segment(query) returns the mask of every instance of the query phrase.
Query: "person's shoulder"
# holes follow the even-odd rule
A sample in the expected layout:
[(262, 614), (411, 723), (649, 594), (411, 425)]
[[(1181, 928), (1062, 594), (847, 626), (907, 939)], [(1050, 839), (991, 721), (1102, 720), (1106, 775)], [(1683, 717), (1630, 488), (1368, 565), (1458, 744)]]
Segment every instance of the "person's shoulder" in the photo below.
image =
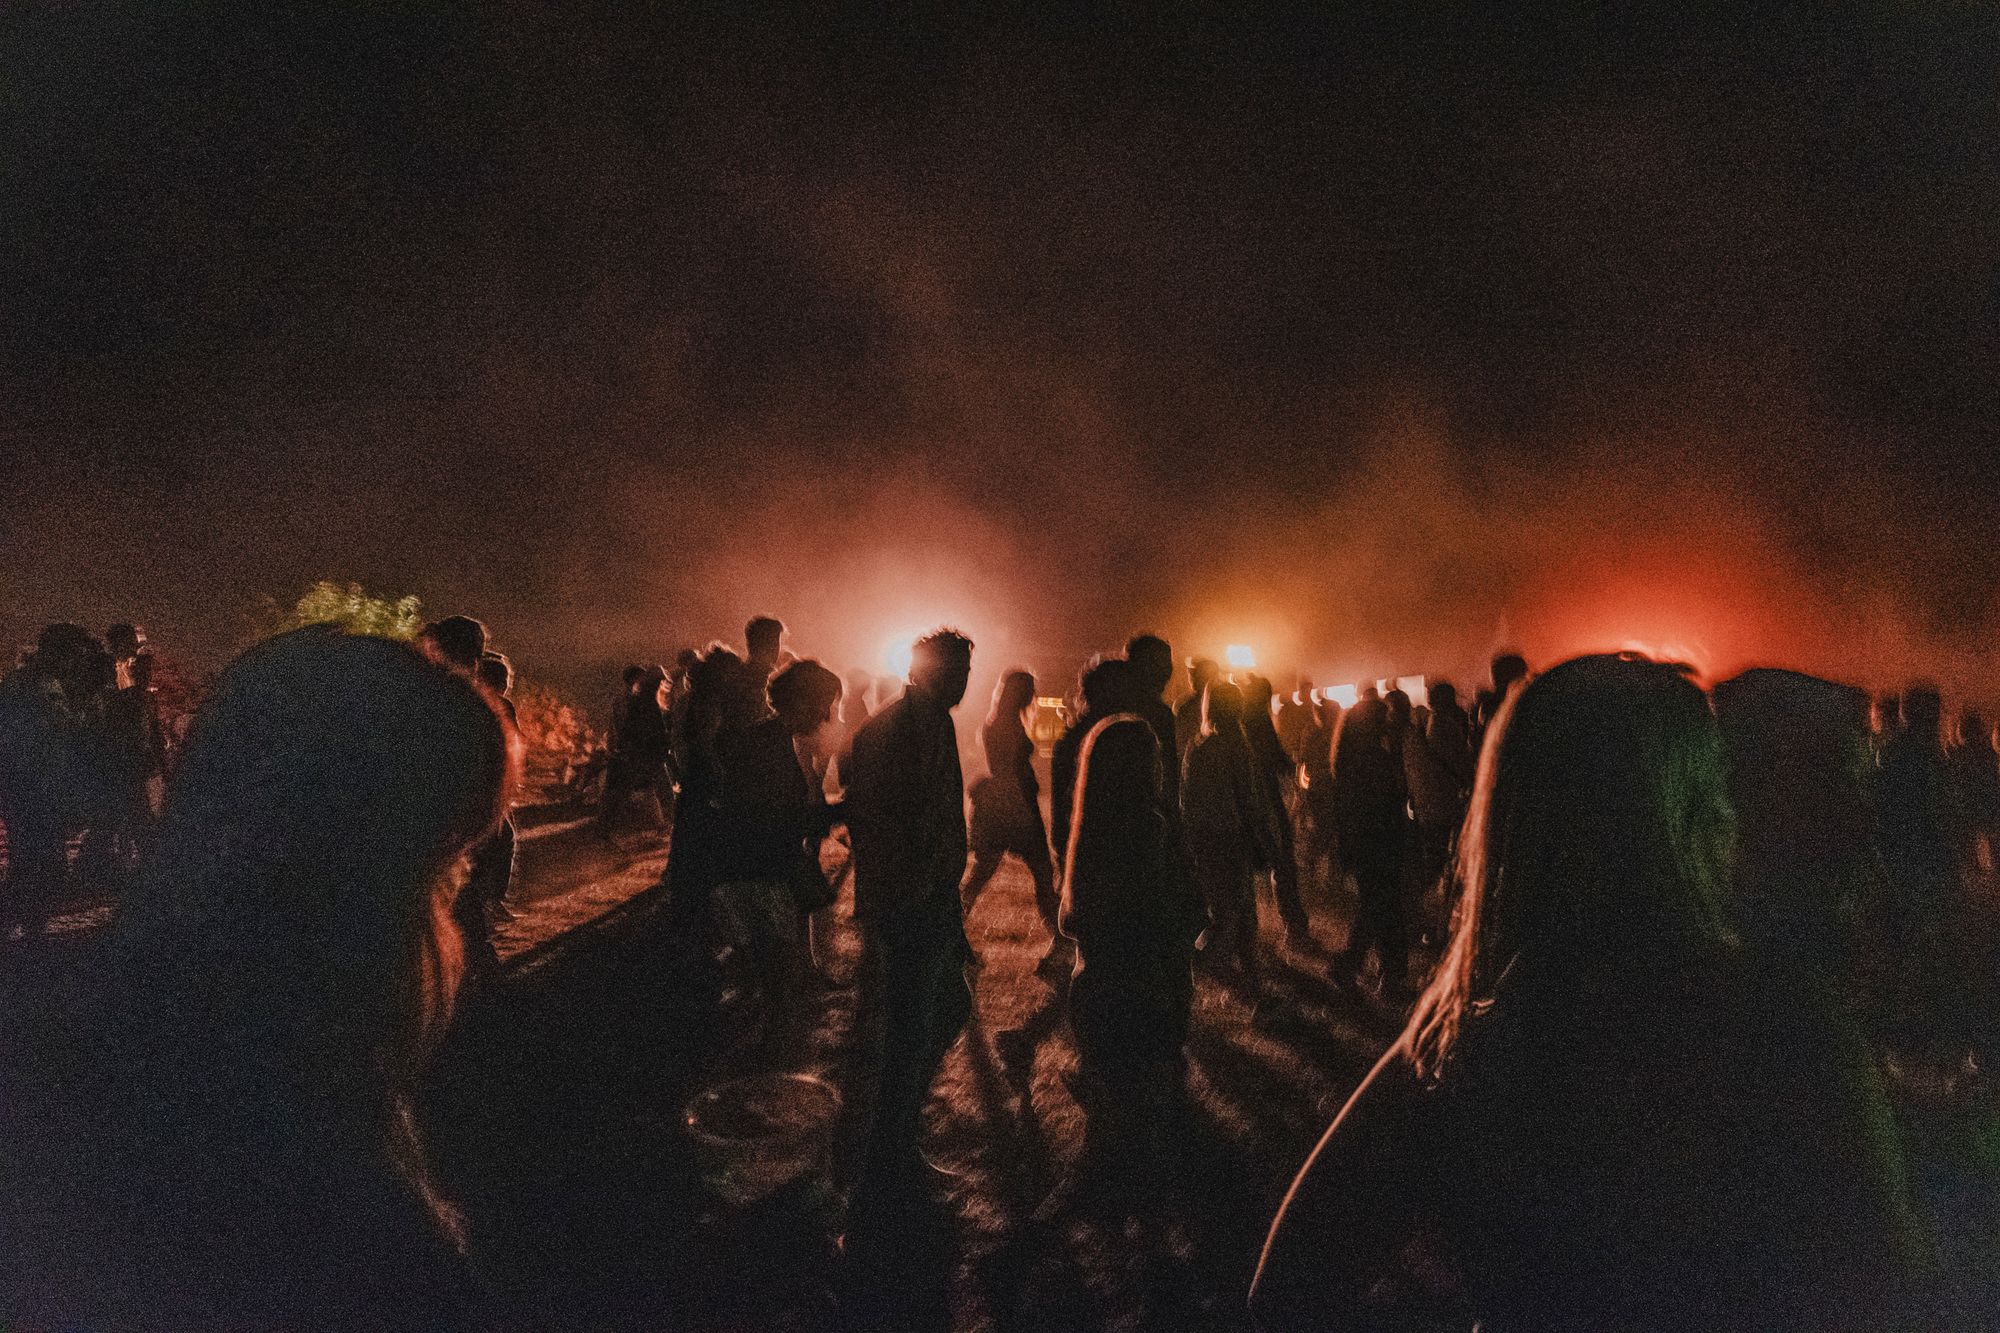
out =
[(853, 746), (857, 753), (864, 754), (887, 743), (891, 737), (905, 726), (909, 711), (906, 696), (900, 696), (873, 713), (854, 733)]

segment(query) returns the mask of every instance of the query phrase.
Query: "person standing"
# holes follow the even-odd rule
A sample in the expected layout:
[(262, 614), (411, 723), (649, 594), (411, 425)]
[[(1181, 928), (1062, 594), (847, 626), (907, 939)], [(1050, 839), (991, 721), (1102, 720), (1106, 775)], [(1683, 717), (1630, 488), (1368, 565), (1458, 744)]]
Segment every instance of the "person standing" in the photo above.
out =
[(771, 715), (717, 737), (721, 781), (716, 813), (718, 825), (712, 899), (718, 929), (734, 944), (764, 1002), (759, 1064), (771, 1069), (795, 1068), (803, 1052), (811, 964), (807, 930), (808, 917), (831, 902), (831, 891), (818, 866), (820, 845), (839, 811), (829, 804), (805, 748), (829, 718), (842, 690), (838, 676), (810, 659), (791, 662), (771, 676), (766, 693)]
[(1399, 878), (1408, 837), (1407, 802), (1399, 745), (1392, 750), (1390, 706), (1383, 700), (1364, 700), (1344, 713), (1335, 743), (1333, 798), (1340, 858), (1357, 883), (1358, 902), (1347, 945), (1333, 966), (1333, 981), (1344, 990), (1353, 990), (1370, 951), (1378, 953), (1384, 994), (1400, 993), (1408, 968), (1407, 923)]
[(1215, 679), (1206, 686), (1202, 734), (1188, 752), (1182, 789), (1183, 827), (1196, 877), (1212, 923), (1203, 954), (1209, 961), (1232, 963), (1247, 981), (1255, 982), (1258, 926), (1255, 883), (1257, 866), (1274, 863), (1279, 838), (1259, 783), (1242, 726), (1242, 696), (1235, 685)]
[(972, 1012), (964, 971), (970, 955), (958, 892), (969, 852), (962, 774), (952, 710), (962, 701), (970, 674), (972, 641), (953, 629), (938, 629), (915, 642), (906, 691), (874, 715), (855, 737), (846, 787), (846, 808), (854, 855), (855, 914), (864, 950), (863, 1006), (880, 1011), (878, 1096), (865, 1153), (862, 1194), (877, 1199), (907, 1199), (927, 1167), (919, 1150), (920, 1114), (940, 1064)]
[(1144, 633), (1132, 637), (1126, 645), (1125, 658), (1131, 665), (1138, 706), (1133, 710), (1151, 726), (1161, 747), (1162, 763), (1162, 808), (1171, 825), (1178, 823), (1180, 778), (1177, 745), (1177, 719), (1174, 709), (1165, 702), (1164, 693), (1172, 681), (1174, 666), (1173, 650), (1167, 641), (1154, 634)]
[(1084, 744), (1061, 907), (1061, 928), (1076, 943), (1078, 959), (1067, 1003), (1088, 1096), (1092, 1138), (1115, 1148), (1142, 1147), (1167, 1124), (1172, 1101), (1183, 1085), (1192, 993), (1192, 943), (1202, 927), (1204, 912), (1172, 824), (1161, 811), (1162, 744), (1145, 718), (1122, 713), (1097, 723)]
[(1047, 832), (1039, 805), (1039, 782), (1033, 767), (1034, 746), (1021, 719), (1035, 696), (1036, 678), (1024, 669), (1007, 672), (996, 687), (992, 708), (980, 734), (989, 774), (972, 785), (970, 839), (972, 862), (960, 893), (962, 908), (969, 915), (977, 899), (1009, 853), (1023, 862), (1033, 880), (1037, 907), (1053, 938), (1057, 935), (1057, 894)]

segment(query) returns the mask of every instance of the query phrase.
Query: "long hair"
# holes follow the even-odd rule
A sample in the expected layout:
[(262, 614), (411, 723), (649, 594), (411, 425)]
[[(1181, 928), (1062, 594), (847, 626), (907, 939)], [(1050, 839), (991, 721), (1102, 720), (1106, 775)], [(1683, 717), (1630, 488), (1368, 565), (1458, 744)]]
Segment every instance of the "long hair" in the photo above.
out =
[(456, 1240), (455, 1219), (432, 1185), (410, 1112), (413, 1086), (449, 1020), (463, 951), (448, 909), (463, 878), (464, 851), (497, 824), (521, 752), (514, 731), (478, 686), (397, 643), (313, 627), (282, 636), (249, 650), (227, 669), (196, 723), (167, 802), (155, 851), (116, 928), (125, 988), (118, 1017), (135, 1044), (133, 1109), (163, 1154), (165, 1194), (153, 1206), (202, 1208), (247, 1232), (255, 1217), (297, 1219), (323, 1207), (336, 1219), (339, 1205), (312, 1192), (365, 1184), (387, 1172)]
[(1158, 739), (1151, 725), (1137, 714), (1119, 712), (1094, 725), (1081, 748), (1065, 862), (1065, 881), (1089, 875), (1103, 865), (1130, 865), (1135, 858), (1134, 833), (1156, 819), (1163, 779)]
[(1484, 745), (1455, 871), (1460, 893), (1450, 944), (1433, 981), (1414, 1009), (1406, 1034), (1419, 1072), (1434, 1079), (1449, 1066), (1463, 1038), (1477, 1024), (1503, 1016), (1516, 992), (1531, 991), (1588, 1004), (1642, 996), (1646, 980), (1730, 945), (1724, 897), (1733, 829), (1720, 736), (1706, 699), (1682, 668), (1628, 655), (1574, 658), (1533, 679), (1502, 704)]
[(1006, 671), (996, 684), (986, 722), (989, 726), (1008, 721), (1019, 723), (1023, 712), (1034, 701), (1036, 684), (1035, 678), (1031, 672), (1020, 669)]

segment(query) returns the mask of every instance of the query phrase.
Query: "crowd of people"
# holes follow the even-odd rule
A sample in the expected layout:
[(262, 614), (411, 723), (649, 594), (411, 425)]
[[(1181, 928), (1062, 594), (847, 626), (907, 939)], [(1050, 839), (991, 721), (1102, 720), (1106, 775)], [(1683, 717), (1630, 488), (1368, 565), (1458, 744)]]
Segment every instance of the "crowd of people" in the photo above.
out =
[[(1302, 1169), (1273, 1226), (1250, 1302), (1267, 1328), (1372, 1327), (1420, 1306), (1496, 1329), (1980, 1327), (1995, 1307), (1994, 1103), (1983, 1076), (1996, 1034), (1988, 885), (2000, 843), (2000, 758), (1985, 720), (1966, 711), (1947, 739), (1936, 689), (1884, 698), (1791, 672), (1758, 669), (1704, 690), (1686, 667), (1628, 655), (1580, 657), (1537, 672), (1509, 653), (1465, 708), (1450, 685), (1363, 691), (1351, 706), (1196, 658), (1181, 672), (1168, 642), (1145, 633), (1081, 671), (1070, 725), (1050, 754), (1048, 820), (1026, 719), (1039, 687), (1028, 671), (1003, 671), (977, 738), (984, 771), (967, 789), (956, 723), (976, 649), (951, 628), (916, 640), (906, 681), (888, 685), (789, 653), (780, 621), (755, 618), (744, 641), (628, 672), (613, 728), (599, 827), (614, 838), (643, 793), (671, 830), (660, 928), (715, 941), (761, 1006), (754, 1037), (730, 1051), (741, 1069), (798, 1068), (843, 875), (827, 843), (844, 829), (875, 1091), (849, 1208), (849, 1257), (865, 1263), (936, 1182), (920, 1116), (982, 974), (966, 917), (1007, 857), (1022, 863), (1049, 939), (1038, 973), (1063, 996), (1095, 1162), (1168, 1156), (1185, 1097), (1197, 976), (1246, 994), (1253, 1024), (1282, 1002), (1261, 979), (1280, 942), (1353, 1002), (1407, 1015), (1405, 1028)], [(140, 636), (53, 626), (0, 689), (0, 812), (8, 837), (7, 918), (31, 936), (58, 892), (73, 832), (102, 837), (134, 876), (115, 924), (116, 979), (93, 1013), (105, 1049), (92, 1152), (58, 1190), (92, 1202), (30, 1248), (120, 1255), (122, 1278), (84, 1318), (141, 1327), (504, 1326), (461, 1264), (464, 1229), (429, 1171), (411, 1101), (462, 988), (498, 980), (490, 927), (506, 904), (519, 747), (506, 698), (511, 672), (473, 619), (428, 625), (414, 647), (311, 628), (266, 641), (230, 665), (172, 752), (148, 703)], [(1343, 948), (1322, 949), (1315, 931), (1348, 916)]]

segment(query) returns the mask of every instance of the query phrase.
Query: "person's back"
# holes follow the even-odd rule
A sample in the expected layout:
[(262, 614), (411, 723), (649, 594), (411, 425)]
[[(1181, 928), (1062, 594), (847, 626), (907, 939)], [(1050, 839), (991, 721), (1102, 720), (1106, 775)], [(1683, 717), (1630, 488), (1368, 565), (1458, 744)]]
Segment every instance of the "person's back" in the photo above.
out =
[(1376, 1327), (1383, 1312), (1369, 1305), (1412, 1242), (1424, 1240), (1456, 1280), (1459, 1322), (1499, 1330), (1826, 1330), (1916, 1326), (1905, 1303), (1923, 1265), (1898, 1151), (1868, 1053), (1823, 990), (1780, 975), (1742, 952), (1728, 925), (1727, 891), (1733, 830), (1722, 741), (1707, 699), (1680, 667), (1607, 655), (1567, 661), (1519, 689), (1498, 712), (1454, 867), (1461, 894), (1451, 942), (1401, 1038), (1353, 1096), (1300, 1173), (1273, 1227), (1251, 1300), (1266, 1328)]
[(1812, 1329), (1880, 1327), (1873, 1297), (1908, 1297), (1906, 1258), (1916, 1247), (1887, 1132), (1886, 1110), (1865, 1053), (1827, 1007), (1813, 1007), (1757, 977), (1746, 959), (1719, 956), (1708, 965), (1657, 978), (1656, 1006), (1641, 1013), (1579, 1013), (1568, 1004), (1542, 1028), (1530, 1010), (1467, 1046), (1461, 1065), (1435, 1089), (1413, 1095), (1439, 1123), (1437, 1174), (1446, 1185), (1436, 1209), (1448, 1250), (1477, 1300), (1482, 1326), (1498, 1329)]
[(1239, 730), (1228, 728), (1204, 732), (1187, 752), (1182, 788), (1182, 815), (1191, 844), (1237, 850), (1247, 857), (1259, 852), (1262, 826), (1259, 791), (1251, 752)]
[(117, 923), (105, 994), (82, 1026), (94, 1068), (77, 1076), (90, 1092), (65, 1087), (70, 1183), (50, 1215), (69, 1215), (65, 1262), (83, 1282), (67, 1294), (94, 1303), (71, 1314), (81, 1325), (142, 1328), (451, 1328), (483, 1322), (486, 1298), (457, 1253), (451, 1211), (438, 1200), (413, 1122), (414, 1087), (451, 1011), (460, 947), (447, 913), (462, 854), (498, 822), (513, 763), (513, 734), (467, 680), (429, 664), (405, 646), (313, 628), (275, 638), (238, 658), (205, 708), (170, 798), (157, 848)]

